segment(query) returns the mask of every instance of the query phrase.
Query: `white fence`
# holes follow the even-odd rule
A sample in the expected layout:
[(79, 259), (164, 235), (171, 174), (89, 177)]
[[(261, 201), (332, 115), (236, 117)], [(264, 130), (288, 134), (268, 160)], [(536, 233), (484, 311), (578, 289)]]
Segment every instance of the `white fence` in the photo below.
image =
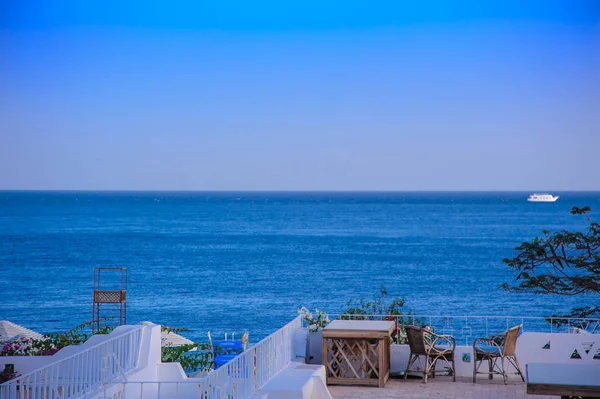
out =
[(167, 398), (172, 399), (192, 397), (202, 399), (247, 399), (256, 393), (262, 386), (290, 363), (294, 354), (294, 345), (296, 332), (302, 328), (302, 320), (297, 316), (294, 320), (234, 358), (234, 359), (202, 378), (179, 381), (135, 381), (119, 382), (106, 388), (102, 397), (117, 399), (156, 399)]
[[(454, 336), (458, 344), (471, 345), (474, 339), (501, 333), (516, 325), (522, 325), (522, 332), (557, 333), (581, 333), (600, 334), (600, 319), (578, 319), (552, 318), (524, 316), (447, 316), (417, 315), (393, 315), (377, 314), (371, 315), (349, 314), (336, 314), (328, 316), (333, 320), (341, 317), (354, 320), (366, 319), (375, 320), (388, 320), (395, 321), (397, 326), (410, 324), (429, 326), (438, 334), (446, 334)], [(557, 322), (561, 323), (560, 327)]]
[(136, 368), (138, 364), (141, 339), (142, 335), (142, 325), (118, 336), (111, 338), (43, 367), (0, 385), (0, 399), (60, 399), (80, 397), (120, 377), (124, 378), (126, 373)]

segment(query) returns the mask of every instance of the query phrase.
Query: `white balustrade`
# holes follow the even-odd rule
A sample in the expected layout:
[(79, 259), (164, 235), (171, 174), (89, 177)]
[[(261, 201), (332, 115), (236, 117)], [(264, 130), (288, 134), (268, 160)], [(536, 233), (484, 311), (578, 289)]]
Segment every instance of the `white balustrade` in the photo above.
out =
[(61, 399), (81, 397), (105, 384), (113, 382), (118, 379), (124, 379), (126, 374), (137, 367), (143, 326), (139, 327), (84, 349), (72, 355), (33, 371), (0, 385), (0, 399), (34, 399), (38, 398), (49, 399)]
[(296, 331), (302, 328), (302, 322), (300, 317), (296, 317), (293, 321), (262, 340), (216, 370), (201, 378), (192, 378), (176, 381), (130, 381), (118, 382), (111, 386), (107, 386), (101, 397), (115, 399), (169, 399), (188, 398), (211, 399), (248, 399), (261, 387), (289, 364), (294, 356), (295, 351), (294, 345)]

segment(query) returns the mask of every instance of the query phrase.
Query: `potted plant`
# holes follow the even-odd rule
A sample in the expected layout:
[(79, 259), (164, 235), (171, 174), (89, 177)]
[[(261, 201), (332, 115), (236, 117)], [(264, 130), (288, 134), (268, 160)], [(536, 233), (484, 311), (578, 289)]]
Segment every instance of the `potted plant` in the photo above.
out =
[(18, 377), (14, 369), (14, 364), (5, 364), (4, 370), (0, 373), (0, 384), (1, 384), (14, 379)]
[(324, 312), (316, 308), (314, 313), (312, 313), (305, 307), (301, 307), (298, 311), (298, 313), (306, 324), (309, 333), (307, 339), (305, 361), (309, 364), (321, 364), (322, 346), (322, 328), (326, 326), (330, 321), (328, 315)]

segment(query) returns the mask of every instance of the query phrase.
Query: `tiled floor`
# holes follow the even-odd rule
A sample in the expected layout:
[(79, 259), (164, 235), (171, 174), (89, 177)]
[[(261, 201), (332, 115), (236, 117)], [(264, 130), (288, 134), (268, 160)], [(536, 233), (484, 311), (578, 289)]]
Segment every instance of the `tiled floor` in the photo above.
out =
[(521, 398), (540, 399), (558, 398), (558, 397), (539, 395), (526, 395), (526, 384), (516, 379), (510, 380), (508, 385), (504, 385), (501, 379), (488, 380), (483, 378), (475, 384), (468, 378), (457, 378), (457, 382), (453, 382), (451, 377), (437, 375), (435, 379), (428, 379), (427, 384), (423, 384), (422, 379), (410, 379), (406, 380), (391, 378), (384, 388), (379, 388), (359, 386), (328, 386), (330, 392), (334, 399), (380, 398), (425, 399), (513, 399)]

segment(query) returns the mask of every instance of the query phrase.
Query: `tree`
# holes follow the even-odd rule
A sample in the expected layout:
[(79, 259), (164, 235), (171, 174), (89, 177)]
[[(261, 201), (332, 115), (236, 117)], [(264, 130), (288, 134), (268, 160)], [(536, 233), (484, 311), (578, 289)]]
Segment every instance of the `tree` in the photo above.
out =
[[(531, 242), (524, 242), (516, 248), (517, 256), (512, 259), (502, 259), (516, 276), (516, 284), (510, 285), (506, 282), (501, 286), (509, 292), (529, 292), (537, 294), (552, 294), (565, 296), (590, 295), (594, 296), (600, 294), (600, 224), (592, 221), (588, 214), (592, 210), (588, 206), (581, 208), (573, 207), (570, 213), (574, 215), (582, 215), (586, 217), (589, 223), (587, 230), (573, 232), (564, 230), (553, 233), (543, 229), (543, 237), (534, 238)], [(600, 314), (600, 305), (573, 308), (569, 314), (560, 316), (566, 318), (578, 318), (593, 317)]]

